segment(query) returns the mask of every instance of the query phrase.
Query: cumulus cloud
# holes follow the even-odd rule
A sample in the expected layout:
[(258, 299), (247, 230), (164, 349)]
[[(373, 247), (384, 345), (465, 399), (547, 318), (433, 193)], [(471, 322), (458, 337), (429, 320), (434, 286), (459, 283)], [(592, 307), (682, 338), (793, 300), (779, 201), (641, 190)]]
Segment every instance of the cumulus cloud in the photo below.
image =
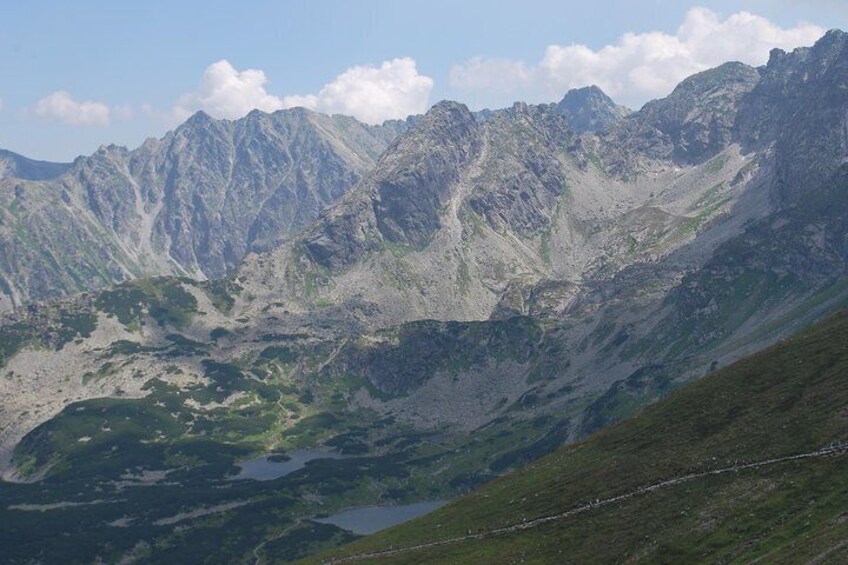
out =
[(226, 60), (220, 60), (207, 67), (202, 76), (200, 87), (196, 92), (185, 94), (181, 97), (174, 109), (175, 118), (183, 120), (198, 110), (202, 110), (217, 118), (235, 119), (243, 116), (255, 108), (270, 112), (283, 108), (281, 99), (267, 92), (265, 86), (268, 80), (262, 70), (255, 69), (237, 70)]
[(54, 121), (76, 126), (108, 126), (110, 121), (110, 109), (105, 103), (91, 101), (77, 102), (67, 91), (56, 91), (38, 101), (32, 110), (32, 114), (43, 120)]
[(133, 118), (135, 114), (134, 108), (130, 105), (118, 105), (111, 109), (112, 113), (118, 118), (124, 120), (128, 120)]
[(202, 110), (217, 118), (237, 119), (256, 108), (268, 112), (290, 107), (301, 106), (321, 112), (351, 115), (367, 123), (379, 123), (387, 119), (400, 118), (426, 110), (433, 80), (418, 73), (415, 62), (410, 58), (399, 58), (384, 62), (379, 66), (353, 66), (324, 86), (317, 94), (278, 96), (266, 91), (268, 80), (263, 70), (251, 69), (239, 71), (226, 60), (217, 61), (205, 70), (198, 91), (182, 95), (171, 113), (176, 120), (183, 120), (197, 110)]
[(706, 8), (696, 7), (688, 11), (683, 22), (674, 35), (661, 32), (626, 33), (616, 43), (594, 50), (583, 44), (549, 45), (540, 61), (529, 65), (521, 61), (475, 58), (450, 69), (451, 86), (465, 91), (483, 93), (489, 103), (506, 104), (511, 96), (521, 95), (531, 100), (555, 100), (569, 89), (596, 84), (613, 97), (632, 106), (638, 106), (649, 99), (666, 95), (685, 77), (731, 60), (757, 65), (765, 64), (772, 47), (787, 49), (812, 43), (826, 31), (815, 25), (803, 23), (791, 28), (782, 28), (763, 17), (742, 11), (723, 19), (716, 13)]
[[(462, 65), (454, 65), (450, 72), (450, 79), (452, 84), (461, 88), (483, 90), (504, 88), (519, 89), (531, 84), (536, 80), (534, 70), (521, 61), (492, 58), (474, 57)], [(510, 81), (504, 81), (505, 77), (509, 77)]]
[(412, 114), (423, 112), (427, 109), (430, 92), (434, 84), (432, 79), (419, 73), (414, 60), (407, 57), (383, 62), (380, 67), (366, 66), (356, 66), (349, 69), (324, 86), (317, 95), (284, 97), (283, 101), (286, 106), (302, 106), (327, 113), (337, 113), (351, 115), (364, 122), (373, 124), (394, 118), (404, 118)]

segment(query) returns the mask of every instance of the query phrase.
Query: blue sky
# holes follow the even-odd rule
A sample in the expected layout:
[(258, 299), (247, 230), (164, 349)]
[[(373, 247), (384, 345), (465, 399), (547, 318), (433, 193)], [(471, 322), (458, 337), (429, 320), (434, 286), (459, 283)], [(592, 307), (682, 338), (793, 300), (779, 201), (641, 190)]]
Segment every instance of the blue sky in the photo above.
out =
[(160, 136), (197, 108), (221, 117), (236, 118), (252, 107), (270, 110), (302, 104), (320, 111), (349, 113), (371, 122), (421, 110), (443, 98), (457, 99), (475, 107), (508, 105), (512, 100), (555, 101), (569, 88), (596, 81), (616, 99), (635, 107), (652, 97), (665, 95), (681, 77), (733, 57), (761, 65), (772, 42), (786, 48), (811, 43), (824, 28), (848, 28), (848, 8), (841, 0), (757, 0), (684, 2), (664, 0), (622, 1), (444, 1), (411, 2), (376, 0), (342, 1), (152, 1), (0, 1), (0, 146), (35, 158), (65, 160), (94, 151), (100, 144), (113, 142), (135, 147), (147, 136)]

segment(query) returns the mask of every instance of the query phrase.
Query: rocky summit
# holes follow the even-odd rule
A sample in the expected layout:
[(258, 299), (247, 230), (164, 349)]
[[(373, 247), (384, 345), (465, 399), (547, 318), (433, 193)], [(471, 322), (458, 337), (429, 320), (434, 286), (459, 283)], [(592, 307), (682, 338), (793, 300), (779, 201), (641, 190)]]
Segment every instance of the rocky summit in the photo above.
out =
[[(448, 500), (623, 419), (696, 380), (798, 331), (848, 304), (848, 133), (848, 34), (832, 30), (812, 47), (774, 52), (762, 68), (730, 62), (687, 78), (666, 97), (629, 113), (595, 87), (569, 92), (561, 102), (474, 113), (461, 103), (442, 101), (420, 117), (377, 127), (297, 109), (219, 121), (200, 113), (160, 140), (150, 140), (135, 151), (106, 146), (53, 180), (0, 180), (3, 290), (23, 306), (6, 315), (0, 333), (0, 462), (8, 487), (0, 491), (0, 520), (24, 524), (0, 539), (16, 561), (63, 556), (63, 531), (74, 537), (79, 560), (192, 561), (211, 554), (221, 561), (299, 559), (360, 535), (340, 526), (336, 514), (351, 507), (396, 506)], [(709, 427), (734, 410), (718, 389), (733, 376), (711, 379)], [(29, 532), (26, 522), (58, 508), (64, 515)], [(680, 437), (719, 437), (694, 421)], [(664, 477), (659, 469), (625, 485), (633, 489)], [(651, 433), (667, 431), (677, 396)], [(87, 290), (58, 300), (24, 303), (28, 297), (56, 295)], [(696, 402), (688, 402), (686, 418), (705, 413)], [(245, 479), (255, 468), (280, 474)], [(799, 387), (785, 404), (798, 410)], [(764, 459), (777, 454), (755, 446)]]
[(557, 105), (557, 110), (566, 116), (570, 126), (578, 133), (592, 132), (598, 133), (632, 112), (628, 108), (618, 105), (597, 86), (589, 86), (570, 90)]

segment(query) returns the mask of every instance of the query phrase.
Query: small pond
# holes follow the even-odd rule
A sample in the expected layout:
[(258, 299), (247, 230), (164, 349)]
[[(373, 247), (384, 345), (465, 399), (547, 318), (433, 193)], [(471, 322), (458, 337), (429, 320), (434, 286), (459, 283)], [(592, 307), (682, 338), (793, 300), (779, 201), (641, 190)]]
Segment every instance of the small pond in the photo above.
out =
[(385, 505), (360, 507), (349, 509), (328, 517), (313, 520), (320, 523), (331, 524), (359, 535), (368, 535), (397, 524), (402, 523), (426, 514), (444, 505), (448, 501), (426, 501), (406, 505), (392, 506)]
[(238, 474), (230, 478), (234, 480), (254, 480), (265, 481), (279, 478), (303, 468), (308, 461), (319, 459), (338, 459), (344, 457), (340, 454), (324, 451), (308, 450), (290, 452), (285, 454), (276, 454), (264, 455), (248, 460), (235, 463), (240, 469)]

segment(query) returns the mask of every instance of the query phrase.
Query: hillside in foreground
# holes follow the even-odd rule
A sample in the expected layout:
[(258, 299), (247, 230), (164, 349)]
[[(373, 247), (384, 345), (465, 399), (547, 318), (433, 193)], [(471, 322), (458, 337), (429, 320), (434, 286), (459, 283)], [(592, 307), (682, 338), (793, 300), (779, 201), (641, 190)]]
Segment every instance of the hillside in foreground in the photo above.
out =
[(591, 436), (587, 441), (565, 447), (427, 516), (360, 540), (314, 562), (440, 563), (691, 562), (845, 563), (848, 558), (848, 345), (848, 312), (842, 312), (793, 338), (747, 358), (677, 392), (633, 418)]

